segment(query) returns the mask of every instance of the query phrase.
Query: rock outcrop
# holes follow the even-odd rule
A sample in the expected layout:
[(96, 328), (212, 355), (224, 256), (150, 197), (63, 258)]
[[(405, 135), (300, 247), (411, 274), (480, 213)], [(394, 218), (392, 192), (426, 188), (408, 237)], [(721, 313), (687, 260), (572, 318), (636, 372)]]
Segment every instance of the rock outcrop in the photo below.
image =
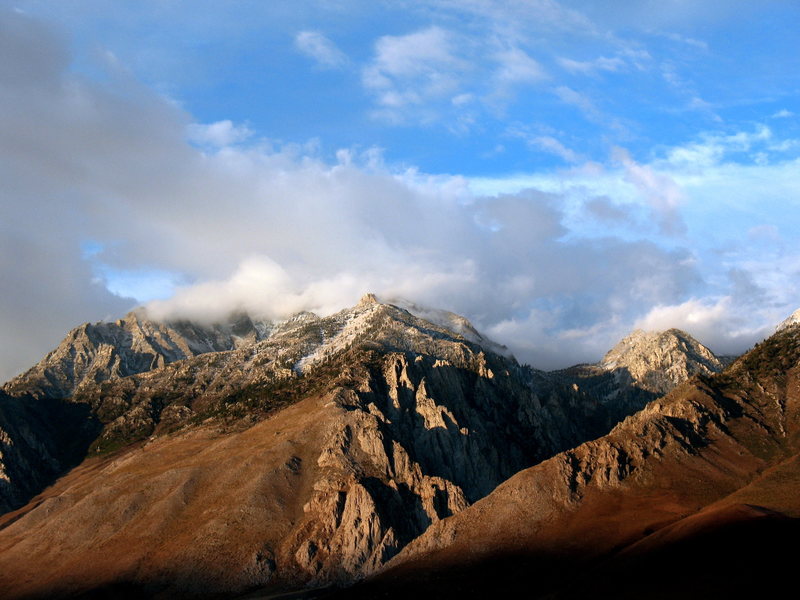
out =
[(101, 426), (91, 415), (87, 406), (66, 403), (55, 400), (8, 396), (0, 390), (0, 514), (4, 513), (25, 504), (30, 498), (50, 484), (59, 476), (79, 463), (85, 457), (89, 441), (98, 435)]
[(788, 317), (777, 326), (776, 332), (779, 332), (785, 329), (794, 325), (800, 324), (800, 309), (795, 311)]

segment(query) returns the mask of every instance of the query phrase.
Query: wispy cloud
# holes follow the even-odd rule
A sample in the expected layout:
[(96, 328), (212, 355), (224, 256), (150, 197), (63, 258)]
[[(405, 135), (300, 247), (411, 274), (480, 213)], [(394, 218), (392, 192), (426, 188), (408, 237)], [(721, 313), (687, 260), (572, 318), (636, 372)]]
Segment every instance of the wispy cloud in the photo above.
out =
[(519, 48), (513, 48), (497, 53), (494, 57), (498, 65), (496, 76), (497, 80), (502, 84), (535, 83), (549, 78), (541, 64)]
[(301, 31), (295, 37), (295, 45), (298, 50), (316, 61), (319, 66), (332, 69), (340, 68), (346, 65), (348, 62), (347, 56), (329, 39), (321, 33), (316, 31)]
[(640, 164), (633, 160), (628, 152), (621, 148), (615, 148), (613, 157), (620, 162), (625, 170), (625, 178), (637, 188), (652, 208), (661, 233), (669, 235), (685, 234), (686, 230), (686, 225), (680, 214), (680, 206), (685, 199), (684, 194), (676, 182), (668, 174), (656, 172), (652, 167)]
[(190, 141), (203, 147), (220, 148), (243, 142), (251, 137), (254, 133), (252, 129), (246, 125), (239, 125), (235, 124), (230, 120), (224, 120), (208, 124), (199, 124), (193, 123), (188, 126), (188, 136)]
[(557, 156), (569, 163), (578, 163), (584, 160), (584, 157), (568, 147), (555, 136), (558, 134), (550, 129), (541, 127), (537, 128), (526, 127), (520, 124), (516, 124), (508, 129), (508, 135), (517, 138), (524, 140), (529, 147)]
[(584, 93), (577, 91), (571, 87), (562, 85), (555, 88), (554, 93), (564, 103), (578, 108), (590, 121), (597, 121), (603, 119), (603, 115), (598, 109), (592, 99)]
[(375, 57), (363, 70), (362, 79), (366, 88), (376, 95), (377, 103), (392, 116), (402, 116), (401, 110), (410, 106), (418, 106), (448, 98), (457, 97), (460, 89), (461, 74), (469, 65), (457, 55), (452, 33), (438, 27), (433, 27), (401, 36), (383, 36), (375, 43)]
[(562, 57), (558, 58), (558, 62), (563, 68), (572, 73), (578, 73), (589, 74), (601, 71), (606, 71), (613, 72), (618, 71), (625, 67), (625, 61), (618, 57), (604, 57), (603, 56), (587, 61), (578, 61)]

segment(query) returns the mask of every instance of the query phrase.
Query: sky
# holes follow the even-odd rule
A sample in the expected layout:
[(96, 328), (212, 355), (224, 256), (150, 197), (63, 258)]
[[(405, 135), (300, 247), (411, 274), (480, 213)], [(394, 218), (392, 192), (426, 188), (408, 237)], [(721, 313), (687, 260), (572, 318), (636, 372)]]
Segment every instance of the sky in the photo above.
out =
[(800, 3), (789, 1), (689, 0), (405, 0), (210, 1), (0, 0), (0, 381), (31, 366), (81, 322), (116, 319), (143, 304), (156, 319), (219, 320), (235, 309), (276, 320), (306, 309), (324, 315), (354, 304), (364, 292), (464, 314), (485, 334), (510, 348), (520, 361), (548, 369), (597, 360), (631, 329), (683, 328), (720, 354), (742, 353), (800, 305)]

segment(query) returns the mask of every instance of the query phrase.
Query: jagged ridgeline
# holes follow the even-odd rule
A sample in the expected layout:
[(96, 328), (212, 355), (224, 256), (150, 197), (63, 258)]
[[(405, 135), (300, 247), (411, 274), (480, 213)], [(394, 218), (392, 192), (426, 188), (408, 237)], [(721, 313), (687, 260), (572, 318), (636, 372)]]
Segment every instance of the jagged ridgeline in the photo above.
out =
[(621, 419), (694, 374), (708, 375), (723, 368), (713, 353), (676, 329), (659, 335), (634, 334), (598, 363), (549, 374), (520, 364), (502, 348), (481, 336), (462, 316), (383, 303), (369, 294), (357, 306), (325, 318), (304, 312), (284, 322), (263, 322), (239, 314), (225, 324), (155, 323), (139, 310), (119, 321), (79, 327), (36, 366), (6, 384), (0, 402), (0, 509), (11, 512), (0, 518), (0, 586), (8, 597), (67, 595), (106, 589), (160, 597), (234, 595), (256, 588), (277, 593), (302, 588), (350, 584), (376, 572), (434, 524), (465, 510), (514, 474), (607, 433)]

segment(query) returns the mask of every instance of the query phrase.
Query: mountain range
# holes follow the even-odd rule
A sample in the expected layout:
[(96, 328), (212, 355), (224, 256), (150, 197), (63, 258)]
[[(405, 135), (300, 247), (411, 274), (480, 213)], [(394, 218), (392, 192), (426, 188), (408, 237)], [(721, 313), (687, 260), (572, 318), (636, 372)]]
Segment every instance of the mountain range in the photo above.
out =
[[(787, 557), (772, 542), (790, 537), (800, 512), (797, 492), (800, 319), (786, 319), (776, 334), (739, 358), (719, 357), (683, 331), (633, 332), (596, 363), (547, 373), (522, 364), (458, 315), (365, 296), (357, 305), (325, 318), (303, 312), (285, 321), (271, 322), (236, 313), (225, 323), (155, 322), (142, 308), (115, 322), (80, 325), (39, 363), (4, 385), (0, 396), (0, 585), (3, 598), (230, 597), (483, 597), (493, 592), (537, 598), (620, 597), (708, 597), (708, 589), (735, 592), (778, 581)], [(771, 551), (753, 550), (754, 543), (767, 544)]]

